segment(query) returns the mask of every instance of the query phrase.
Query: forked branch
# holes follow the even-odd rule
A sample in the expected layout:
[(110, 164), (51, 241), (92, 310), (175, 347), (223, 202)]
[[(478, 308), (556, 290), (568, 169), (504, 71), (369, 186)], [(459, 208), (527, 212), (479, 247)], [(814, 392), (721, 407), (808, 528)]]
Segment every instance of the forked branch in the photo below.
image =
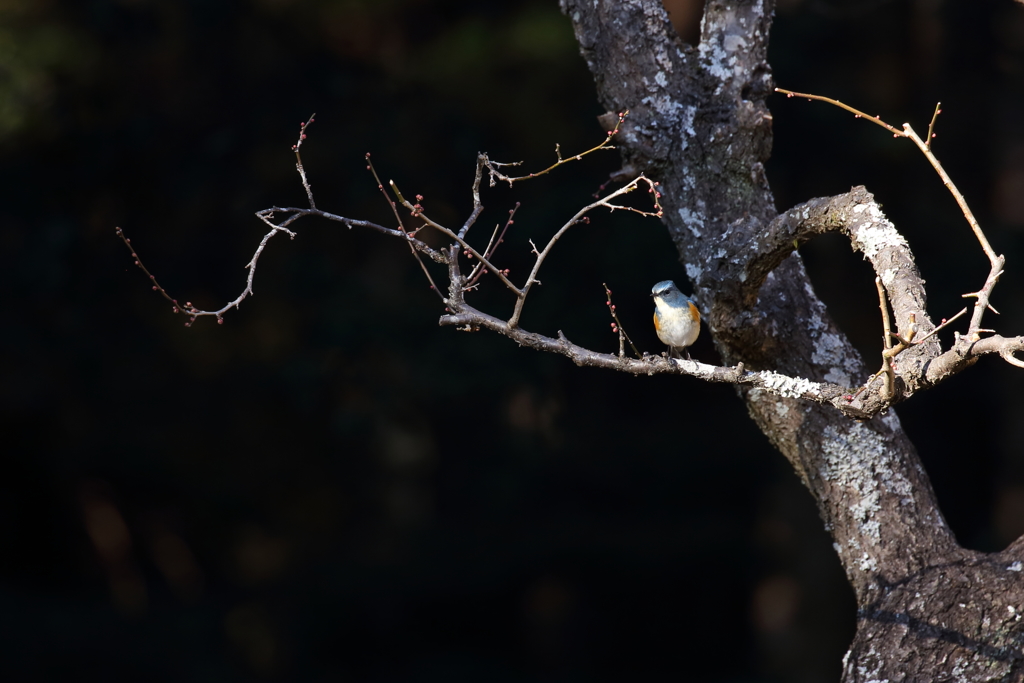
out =
[(858, 118), (863, 118), (890, 131), (894, 136), (910, 139), (927, 159), (959, 206), (990, 263), (990, 272), (985, 284), (979, 291), (966, 294), (962, 296), (976, 299), (973, 315), (966, 336), (975, 341), (980, 339), (982, 319), (986, 309), (999, 313), (988, 303), (991, 292), (1002, 273), (1005, 262), (1004, 256), (996, 254), (964, 197), (952, 181), (931, 149), (931, 140), (936, 136), (934, 131), (937, 118), (941, 111), (940, 104), (937, 104), (929, 124), (927, 141), (921, 139), (909, 123), (904, 123), (901, 130), (881, 120), (879, 116), (870, 116), (863, 112), (832, 98), (775, 88), (788, 97), (801, 97), (811, 100), (823, 101), (853, 113)]
[[(865, 419), (969, 366), (981, 355), (996, 353), (1015, 366), (1024, 367), (1015, 355), (1024, 351), (1024, 337), (1006, 338), (997, 335), (981, 338), (980, 317), (989, 305), (989, 296), (1002, 271), (1003, 258), (995, 255), (961, 196), (923, 140), (906, 124), (902, 131), (832, 99), (779, 91), (830, 102), (915, 142), (959, 201), (993, 267), (983, 289), (968, 295), (978, 298), (967, 335), (958, 335), (953, 347), (943, 352), (936, 333), (964, 314), (966, 309), (935, 327), (924, 308), (925, 291), (908, 245), (863, 187), (836, 197), (812, 200), (778, 216), (747, 253), (745, 263), (747, 295), (755, 295), (767, 276), (800, 244), (823, 232), (837, 231), (847, 236), (876, 269), (879, 303), (883, 316), (883, 368), (859, 388), (783, 375), (769, 370), (750, 371), (742, 366), (726, 367), (641, 353), (624, 333), (606, 286), (607, 301), (614, 320), (612, 327), (619, 337), (618, 354), (601, 353), (572, 344), (560, 331), (555, 338), (523, 330), (519, 325), (527, 296), (538, 283), (541, 267), (565, 233), (575, 226), (589, 223), (595, 209), (631, 211), (646, 217), (662, 217), (659, 184), (642, 175), (579, 209), (555, 231), (542, 249), (530, 242), (535, 259), (526, 280), (517, 285), (496, 261), (497, 252), (513, 225), (518, 204), (510, 211), (503, 227), (496, 225), (482, 250), (471, 244), (469, 232), (484, 211), (480, 187), (485, 171), (493, 187), (496, 180), (513, 183), (541, 176), (562, 165), (608, 146), (619, 126), (602, 143), (578, 155), (564, 158), (556, 147), (557, 162), (540, 172), (512, 178), (499, 169), (519, 164), (501, 164), (479, 153), (472, 187), (473, 209), (457, 232), (428, 216), (420, 194), (408, 200), (394, 182), (382, 183), (367, 155), (367, 166), (395, 216), (395, 229), (318, 209), (299, 153), (313, 118), (302, 124), (299, 140), (292, 146), (309, 207), (271, 207), (255, 214), (271, 229), (262, 239), (247, 267), (246, 286), (238, 297), (217, 310), (201, 310), (189, 302), (181, 307), (156, 280), (131, 249), (136, 263), (150, 278), (154, 288), (173, 304), (173, 311), (187, 315), (189, 326), (200, 316), (214, 316), (222, 323), (223, 314), (252, 294), (257, 260), (271, 238), (280, 232), (296, 237), (291, 227), (300, 217), (316, 216), (352, 227), (367, 228), (404, 241), (447, 308), (439, 323), (469, 331), (489, 329), (530, 348), (562, 354), (581, 366), (604, 367), (634, 374), (683, 374), (714, 382), (725, 382), (756, 387), (775, 395), (830, 405), (852, 418)], [(482, 274), (490, 271), (516, 298), (507, 320), (488, 314), (467, 303), (466, 298), (479, 288)], [(421, 255), (447, 267), (447, 295), (441, 292)], [(423, 229), (435, 230), (449, 240), (447, 247), (433, 248), (416, 236)], [(625, 196), (643, 187), (650, 196), (651, 208), (645, 209), (624, 202)], [(476, 262), (465, 276), (459, 259), (462, 254)], [(627, 340), (638, 358), (625, 357)], [(892, 330), (888, 304), (892, 305), (896, 331)], [(873, 383), (884, 374), (882, 386)], [(896, 361), (906, 354), (910, 362)], [(928, 130), (933, 136), (934, 116)], [(119, 228), (117, 233), (132, 248)], [(409, 212), (405, 219), (399, 206)]]

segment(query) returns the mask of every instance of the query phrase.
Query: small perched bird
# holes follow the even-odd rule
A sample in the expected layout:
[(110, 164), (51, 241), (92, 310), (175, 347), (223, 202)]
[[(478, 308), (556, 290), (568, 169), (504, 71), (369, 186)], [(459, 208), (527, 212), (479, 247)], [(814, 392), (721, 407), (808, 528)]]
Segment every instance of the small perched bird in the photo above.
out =
[(679, 352), (693, 344), (697, 339), (700, 329), (700, 314), (694, 302), (680, 291), (673, 281), (667, 280), (655, 284), (651, 293), (655, 304), (654, 325), (659, 339), (668, 346), (670, 355), (680, 357)]

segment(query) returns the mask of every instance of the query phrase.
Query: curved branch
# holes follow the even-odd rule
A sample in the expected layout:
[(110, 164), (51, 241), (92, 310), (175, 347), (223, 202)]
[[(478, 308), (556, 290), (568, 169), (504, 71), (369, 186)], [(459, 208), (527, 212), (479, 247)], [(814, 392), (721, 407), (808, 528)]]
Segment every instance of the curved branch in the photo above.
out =
[[(844, 195), (810, 200), (779, 215), (759, 237), (748, 261), (743, 295), (754, 297), (769, 274), (800, 246), (821, 233), (836, 232), (848, 238), (853, 249), (863, 254), (870, 263), (884, 286), (898, 326), (897, 338), (901, 344), (882, 352), (887, 360), (899, 356), (899, 363), (895, 368), (894, 392), (886, 394), (886, 383), (874, 384), (877, 374), (858, 390), (854, 408), (872, 416), (918, 392), (929, 388), (972, 365), (982, 355), (996, 353), (1015, 366), (1024, 367), (1024, 363), (1014, 355), (1020, 352), (1021, 338), (989, 337), (981, 340), (975, 332), (973, 319), (966, 335), (959, 336), (954, 347), (943, 353), (936, 333), (965, 311), (936, 327), (929, 318), (926, 309), (926, 292), (909, 245), (883, 213), (871, 193), (860, 185)], [(971, 295), (987, 298), (1001, 273), (1002, 257), (997, 257), (997, 269), (988, 278), (981, 292)]]
[[(911, 317), (916, 318), (919, 334), (928, 335), (934, 327), (926, 312), (926, 292), (912, 252), (907, 242), (886, 217), (872, 195), (861, 185), (847, 193), (833, 197), (813, 199), (781, 214), (771, 223), (750, 256), (744, 293), (747, 297), (755, 296), (768, 274), (801, 245), (815, 236), (836, 231), (850, 240), (852, 248), (862, 254), (870, 263), (884, 286), (893, 310), (899, 334), (905, 337), (910, 333)], [(939, 353), (938, 340), (932, 340), (926, 348), (933, 356)]]
[[(248, 271), (245, 287), (237, 297), (218, 309), (206, 310), (195, 307), (190, 301), (183, 305), (173, 298), (146, 267), (121, 228), (116, 228), (116, 233), (130, 250), (135, 263), (149, 278), (152, 283), (152, 289), (158, 292), (173, 305), (172, 311), (190, 317), (185, 326), (190, 326), (198, 317), (216, 317), (219, 324), (223, 321), (223, 315), (233, 308), (238, 310), (242, 302), (254, 293), (254, 283), (257, 262), (270, 240), (279, 233), (287, 233), (292, 240), (298, 234), (287, 227), (303, 216), (317, 216), (341, 223), (350, 229), (354, 227), (362, 227), (405, 240), (413, 249), (426, 255), (438, 263), (448, 263), (448, 256), (417, 239), (410, 233), (401, 230), (391, 229), (369, 221), (348, 218), (314, 208), (309, 209), (273, 207), (256, 212), (257, 217), (272, 229), (264, 235), (249, 262), (245, 267)], [(280, 223), (272, 222), (276, 213), (288, 214)], [(302, 182), (306, 185), (304, 173)]]
[(1003, 271), (1005, 256), (996, 254), (963, 195), (953, 182), (931, 149), (931, 140), (934, 136), (935, 122), (941, 110), (941, 104), (937, 104), (928, 128), (927, 139), (923, 141), (909, 123), (904, 123), (901, 130), (882, 120), (877, 116), (872, 117), (857, 109), (834, 99), (822, 96), (795, 92), (776, 87), (776, 92), (786, 94), (787, 98), (798, 97), (825, 102), (854, 113), (857, 118), (862, 118), (882, 127), (891, 132), (896, 137), (903, 137), (912, 141), (926, 158), (957, 203), (990, 263), (990, 272), (984, 287), (977, 292), (967, 294), (963, 297), (976, 299), (968, 334), (973, 339), (978, 339), (981, 331), (981, 322), (986, 310), (996, 311), (989, 302), (991, 292)]

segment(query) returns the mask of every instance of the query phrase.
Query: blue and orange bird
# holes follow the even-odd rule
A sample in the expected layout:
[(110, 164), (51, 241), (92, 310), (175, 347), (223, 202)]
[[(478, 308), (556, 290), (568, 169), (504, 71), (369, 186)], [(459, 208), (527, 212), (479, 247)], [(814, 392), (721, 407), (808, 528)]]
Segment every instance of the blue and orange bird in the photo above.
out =
[(693, 344), (699, 335), (700, 327), (700, 314), (694, 302), (679, 290), (673, 281), (667, 280), (655, 284), (651, 293), (655, 303), (654, 324), (658, 338), (669, 347), (670, 356), (680, 357), (680, 352)]

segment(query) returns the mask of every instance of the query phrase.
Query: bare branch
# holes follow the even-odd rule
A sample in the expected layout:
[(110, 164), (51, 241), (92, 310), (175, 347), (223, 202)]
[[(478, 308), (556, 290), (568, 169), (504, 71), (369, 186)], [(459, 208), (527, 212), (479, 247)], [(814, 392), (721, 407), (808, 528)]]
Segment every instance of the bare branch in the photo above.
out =
[[(748, 278), (746, 284), (755, 295), (767, 275), (795, 249), (814, 236), (828, 232), (838, 232), (850, 239), (852, 247), (863, 254), (871, 264), (889, 302), (899, 329), (894, 332), (887, 327), (888, 311), (879, 293), (880, 308), (883, 312), (883, 333), (888, 343), (883, 342), (883, 366), (853, 393), (853, 407), (865, 414), (873, 415), (928, 388), (973, 364), (980, 354), (999, 352), (1001, 348), (975, 345), (981, 331), (971, 327), (945, 355), (934, 334), (965, 314), (966, 308), (935, 328), (927, 314), (925, 289), (909, 245), (883, 213), (871, 194), (862, 187), (856, 187), (847, 194), (812, 200), (780, 214), (759, 239), (747, 265)], [(972, 295), (986, 298), (1001, 271), (997, 271), (990, 276), (981, 292)], [(873, 381), (884, 374), (887, 381), (880, 387), (873, 385)], [(893, 362), (898, 356), (908, 354), (908, 358), (897, 364)]]
[(675, 374), (686, 375), (712, 382), (738, 384), (754, 387), (781, 397), (801, 399), (831, 405), (848, 415), (861, 419), (868, 417), (849, 405), (845, 397), (847, 389), (834, 384), (815, 382), (800, 378), (793, 378), (770, 371), (751, 372), (744, 369), (742, 364), (732, 367), (714, 366), (690, 359), (678, 359), (647, 355), (634, 359), (618, 355), (599, 353), (571, 343), (561, 332), (554, 338), (509, 326), (507, 322), (482, 312), (466, 304), (460, 304), (458, 313), (442, 316), (438, 323), (443, 326), (455, 326), (471, 331), (484, 328), (510, 338), (522, 346), (566, 356), (578, 366), (607, 368), (636, 375)]
[[(911, 315), (926, 335), (933, 327), (926, 310), (926, 292), (911, 249), (906, 241), (884, 214), (872, 195), (864, 187), (854, 187), (850, 192), (832, 197), (813, 199), (778, 215), (758, 239), (755, 249), (751, 250), (746, 267), (745, 296), (755, 296), (768, 274), (798, 247), (816, 236), (830, 232), (838, 232), (849, 239), (853, 248), (864, 255), (883, 284), (898, 328), (897, 333), (907, 337)], [(928, 351), (937, 355), (939, 348), (935, 344)]]
[[(354, 227), (367, 228), (391, 236), (401, 238), (417, 251), (426, 255), (436, 262), (447, 264), (449, 257), (406, 232), (385, 227), (372, 222), (345, 217), (317, 209), (306, 209), (291, 207), (272, 207), (255, 213), (258, 218), (272, 228), (264, 235), (246, 267), (248, 271), (245, 288), (237, 297), (217, 310), (206, 310), (197, 308), (190, 301), (181, 306), (156, 279), (145, 266), (121, 228), (117, 228), (116, 232), (132, 252), (135, 263), (152, 281), (154, 291), (158, 291), (163, 297), (173, 305), (172, 312), (186, 314), (190, 319), (185, 325), (190, 326), (199, 317), (216, 317), (220, 324), (223, 320), (223, 315), (233, 308), (238, 309), (242, 301), (254, 293), (254, 283), (256, 266), (259, 258), (271, 238), (282, 232), (294, 239), (297, 233), (287, 228), (295, 221), (305, 216), (315, 216), (341, 223), (350, 229)], [(279, 223), (272, 222), (276, 214), (283, 214), (287, 216)]]
[(300, 124), (300, 134), (296, 144), (291, 147), (294, 152), (296, 157), (296, 168), (300, 175), (303, 186), (306, 192), (309, 203), (311, 209), (316, 209), (312, 191), (307, 179), (301, 159), (300, 151), (301, 147), (307, 136), (305, 131), (314, 121), (315, 117), (315, 113), (304, 123)]
[[(500, 233), (497, 232), (499, 226), (496, 226), (488, 245), (484, 252), (485, 259), (492, 259), (494, 252), (501, 243), (508, 229), (514, 222), (514, 216), (516, 212), (520, 207), (520, 203), (518, 201), (514, 208), (509, 211), (509, 217)], [(483, 272), (482, 268), (482, 264), (478, 264), (474, 269), (469, 278), (469, 282), (466, 284), (467, 289), (474, 286)], [(464, 235), (466, 228), (459, 235)]]
[(774, 91), (784, 94), (789, 98), (798, 97), (825, 102), (841, 108), (854, 114), (856, 118), (862, 118), (879, 126), (884, 128), (892, 133), (897, 137), (901, 137), (906, 136), (904, 132), (881, 120), (879, 115), (871, 116), (859, 110), (837, 100), (823, 96), (796, 92), (781, 88), (776, 87)]
[(879, 373), (885, 372), (886, 378), (886, 383), (882, 392), (883, 398), (890, 399), (893, 395), (895, 376), (892, 367), (891, 356), (885, 353), (892, 349), (892, 335), (888, 307), (884, 289), (880, 277), (876, 276), (875, 283), (878, 294), (883, 323), (883, 365)]
[(508, 279), (506, 270), (499, 269), (491, 263), (489, 259), (472, 247), (467, 241), (451, 230), (426, 216), (421, 206), (412, 204), (403, 198), (394, 181), (390, 181), (390, 185), (401, 203), (412, 212), (413, 216), (422, 219), (426, 224), (453, 239), (468, 253), (472, 254), (489, 271), (498, 276), (504, 285), (519, 297), (523, 296), (523, 291), (515, 285)]
[(1017, 358), (1015, 354), (1024, 352), (1024, 337), (1020, 337), (1008, 339), (996, 335), (981, 341), (991, 344), (998, 344), (998, 352), (1005, 361), (1017, 367), (1024, 368), (1024, 360)]
[(625, 353), (624, 346), (625, 342), (629, 343), (635, 355), (639, 358), (643, 357), (633, 342), (625, 331), (623, 326), (617, 314), (616, 307), (613, 303), (611, 298), (612, 292), (606, 283), (602, 283), (606, 293), (608, 310), (613, 319), (611, 326), (613, 332), (618, 334), (619, 340), (619, 356), (624, 357)]
[(930, 150), (931, 143), (935, 136), (934, 130), (938, 115), (941, 113), (941, 102), (937, 102), (932, 118), (929, 124), (926, 141), (926, 145)]
[(490, 179), (490, 185), (494, 187), (496, 179), (509, 183), (510, 188), (515, 182), (542, 176), (567, 163), (574, 161), (580, 161), (583, 157), (603, 149), (608, 150), (616, 148), (610, 144), (613, 138), (619, 131), (622, 124), (629, 113), (628, 109), (618, 114), (618, 119), (613, 129), (606, 132), (607, 138), (599, 144), (581, 153), (565, 158), (561, 154), (560, 146), (556, 144), (556, 162), (543, 170), (523, 176), (509, 177), (496, 169), (503, 167), (519, 165), (523, 162), (507, 163), (490, 162), (485, 155), (480, 155), (489, 171)]
[(914, 343), (917, 344), (922, 344), (947, 326), (966, 313), (968, 309), (964, 308), (956, 314), (947, 320), (948, 319), (943, 319), (940, 325), (936, 327), (924, 337)]
[(928, 130), (928, 142), (923, 141), (908, 123), (903, 123), (902, 131), (883, 121), (877, 116), (872, 117), (835, 99), (776, 88), (775, 90), (790, 97), (796, 96), (828, 103), (854, 113), (857, 118), (863, 118), (892, 132), (895, 137), (904, 137), (910, 139), (924, 155), (956, 201), (990, 262), (990, 273), (982, 290), (965, 296), (972, 296), (977, 298), (968, 333), (973, 338), (978, 338), (981, 331), (981, 323), (985, 310), (990, 308), (989, 297), (993, 288), (1002, 272), (1005, 258), (994, 251), (962, 194), (952, 181), (931, 150), (930, 143), (935, 134), (934, 126), (941, 109), (937, 103)]
[[(661, 217), (662, 211), (658, 200), (660, 196), (656, 183), (641, 175), (622, 187), (616, 190), (607, 196), (582, 208), (552, 236), (548, 243), (542, 251), (538, 253), (534, 247), (537, 258), (517, 300), (512, 316), (509, 320), (509, 326), (514, 327), (518, 324), (526, 297), (533, 285), (538, 283), (537, 276), (541, 266), (557, 242), (571, 227), (580, 223), (588, 223), (590, 218), (585, 215), (594, 209), (601, 207), (607, 208), (611, 211), (624, 210), (635, 212), (645, 216)], [(634, 191), (641, 182), (646, 183), (649, 191), (654, 197), (654, 204), (657, 211), (648, 212), (625, 205), (611, 203), (613, 199), (623, 196)]]
[[(767, 276), (799, 245), (818, 234), (835, 230), (847, 236), (855, 249), (863, 253), (877, 273), (876, 285), (883, 322), (883, 367), (856, 391), (833, 382), (820, 382), (767, 370), (748, 372), (742, 366), (724, 367), (642, 354), (624, 332), (606, 285), (607, 302), (619, 340), (618, 356), (603, 354), (571, 344), (560, 332), (557, 339), (522, 330), (519, 325), (526, 298), (538, 280), (539, 271), (561, 237), (573, 226), (589, 222), (589, 213), (599, 208), (630, 211), (649, 217), (662, 217), (659, 184), (643, 175), (578, 210), (540, 249), (529, 240), (536, 261), (521, 288), (492, 260), (520, 206), (516, 203), (500, 233), (497, 225), (482, 253), (467, 241), (468, 231), (484, 210), (479, 188), (484, 169), (509, 182), (543, 174), (569, 160), (564, 158), (541, 173), (511, 179), (493, 170), (505, 166), (478, 154), (473, 190), (473, 212), (457, 233), (427, 216), (419, 194), (414, 203), (404, 197), (393, 180), (389, 184), (398, 202), (390, 198), (367, 155), (367, 165), (394, 214), (397, 229), (317, 210), (298, 151), (307, 135), (303, 132), (294, 148), (300, 177), (310, 202), (310, 208), (272, 207), (255, 214), (271, 229), (261, 241), (247, 267), (249, 271), (243, 293), (219, 309), (208, 311), (196, 308), (189, 302), (182, 306), (165, 291), (132, 250), (137, 265), (150, 277), (154, 288), (192, 321), (201, 316), (214, 316), (221, 322), (224, 313), (252, 294), (257, 261), (270, 239), (280, 231), (295, 236), (289, 226), (303, 216), (317, 216), (351, 227), (364, 227), (406, 242), (434, 290), (442, 297), (448, 313), (439, 323), (467, 330), (490, 329), (534, 349), (564, 354), (580, 365), (606, 367), (635, 374), (674, 373), (753, 387), (784, 398), (797, 398), (831, 406), (848, 416), (863, 420), (971, 365), (981, 354), (996, 353), (1012, 364), (1024, 367), (1016, 355), (1024, 349), (1024, 338), (979, 337), (981, 330), (973, 319), (967, 335), (958, 336), (953, 348), (943, 353), (935, 334), (965, 313), (965, 309), (936, 328), (925, 311), (925, 291), (909, 246), (863, 187), (841, 196), (813, 200), (779, 215), (745, 252), (745, 297), (755, 296)], [(503, 321), (465, 303), (465, 293), (475, 289), (484, 270), (492, 272), (517, 297), (511, 316)], [(980, 323), (978, 311), (990, 306), (987, 299), (1001, 272), (1002, 257), (996, 257), (996, 266), (981, 291), (964, 296), (976, 296), (975, 317)], [(448, 295), (443, 296), (420, 254), (449, 267)], [(432, 228), (453, 241), (447, 248), (436, 250), (415, 236), (423, 228)], [(621, 199), (643, 185), (652, 197), (652, 211), (622, 203)], [(462, 275), (458, 260), (460, 251), (477, 260), (468, 277)], [(406, 229), (398, 203), (424, 224), (412, 231)], [(873, 381), (884, 373), (886, 380), (881, 388), (871, 389)], [(893, 361), (906, 351), (911, 361), (897, 364)], [(627, 340), (638, 359), (624, 356)], [(891, 330), (889, 302), (899, 329)], [(118, 234), (132, 248), (119, 228)]]
[[(395, 203), (388, 195), (382, 184), (370, 157), (370, 153), (366, 153), (365, 158), (367, 162), (367, 168), (371, 173), (377, 184), (378, 189), (386, 200), (394, 215), (400, 231), (408, 235), (408, 231), (406, 230), (400, 214)], [(444, 301), (444, 296), (437, 287), (432, 276), (424, 263), (417, 250), (411, 243), (410, 249), (430, 284), (430, 288), (437, 293), (440, 298)]]
[(487, 157), (484, 153), (478, 153), (477, 162), (474, 180), (472, 187), (473, 205), (473, 209), (460, 231), (458, 235), (464, 239), (468, 231), (475, 222), (484, 208), (480, 196), (480, 184), (482, 179), (483, 169), (486, 167)]

